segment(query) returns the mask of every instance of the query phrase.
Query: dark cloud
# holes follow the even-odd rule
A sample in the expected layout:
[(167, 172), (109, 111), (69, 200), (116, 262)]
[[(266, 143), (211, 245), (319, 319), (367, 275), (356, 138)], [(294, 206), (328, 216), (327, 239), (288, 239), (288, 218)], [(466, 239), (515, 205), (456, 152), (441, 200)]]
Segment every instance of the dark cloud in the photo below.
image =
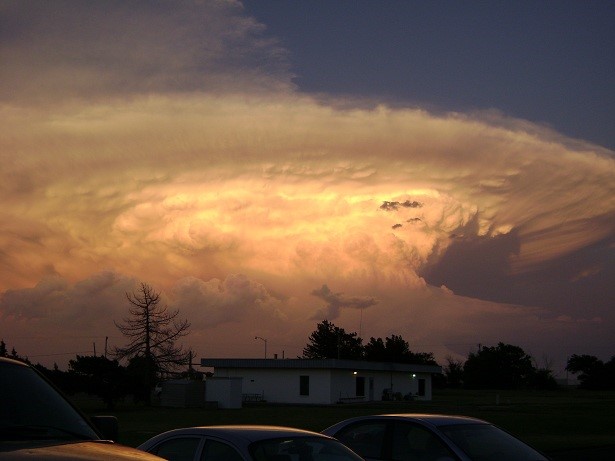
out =
[(328, 303), (325, 309), (318, 312), (312, 319), (319, 320), (327, 319), (330, 320), (337, 318), (340, 314), (340, 310), (345, 308), (354, 309), (362, 309), (372, 307), (380, 302), (374, 297), (362, 296), (347, 296), (342, 293), (333, 293), (326, 284), (319, 289), (314, 290), (310, 293)]
[(264, 285), (254, 281), (242, 274), (231, 274), (223, 280), (213, 279), (206, 281), (193, 277), (186, 277), (178, 281), (174, 286), (173, 293), (176, 307), (191, 319), (194, 328), (210, 328), (219, 325), (232, 322), (239, 322), (250, 317), (251, 313), (255, 313), (260, 316), (266, 315), (270, 317), (275, 315), (275, 307), (277, 300), (271, 296)]
[(42, 279), (32, 288), (28, 288), (8, 290), (0, 294), (0, 318), (6, 319), (11, 318), (15, 319), (36, 320), (54, 325), (61, 325), (70, 320), (72, 326), (77, 329), (103, 323), (122, 313), (124, 305), (125, 293), (132, 290), (135, 286), (135, 280), (121, 275), (112, 271), (105, 271), (93, 275), (72, 285), (64, 278), (58, 275), (47, 276)]
[(566, 315), (585, 318), (610, 317), (615, 319), (615, 284), (608, 282), (615, 279), (615, 240), (611, 237), (571, 253), (541, 263), (522, 271), (516, 270), (512, 262), (520, 250), (521, 241), (516, 230), (494, 237), (475, 235), (471, 237), (466, 234), (455, 239), (436, 263), (424, 269), (421, 274), (429, 284), (436, 286), (444, 285), (459, 295), (502, 303), (529, 306), (537, 306), (552, 309), (553, 315)]
[(46, 317), (53, 312), (55, 306), (63, 301), (65, 297), (65, 292), (68, 287), (67, 281), (58, 276), (53, 276), (42, 279), (34, 288), (18, 289), (10, 289), (3, 293), (0, 298), (0, 314), (4, 317), (14, 317), (28, 319), (37, 319)]
[(387, 211), (397, 211), (400, 207), (405, 208), (419, 208), (424, 205), (420, 202), (407, 200), (403, 202), (395, 201), (384, 201), (380, 207), (380, 209)]
[[(434, 265), (424, 270), (421, 274), (429, 284), (436, 286), (444, 285), (460, 295), (493, 300), (502, 297), (502, 291), (507, 292), (506, 285), (511, 270), (510, 263), (510, 256), (519, 253), (520, 242), (516, 234), (512, 232), (496, 237), (482, 237), (476, 236), (472, 238), (462, 237), (454, 239), (444, 254)], [(506, 302), (503, 298), (499, 302)]]

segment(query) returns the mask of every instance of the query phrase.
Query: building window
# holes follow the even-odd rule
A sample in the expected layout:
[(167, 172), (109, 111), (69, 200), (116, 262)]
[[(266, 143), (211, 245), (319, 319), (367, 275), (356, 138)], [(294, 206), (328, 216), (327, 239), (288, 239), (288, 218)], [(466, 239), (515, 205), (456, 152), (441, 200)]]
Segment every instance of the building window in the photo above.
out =
[(309, 376), (305, 375), (302, 375), (298, 378), (300, 378), (300, 395), (304, 396), (308, 396), (309, 394)]
[(357, 397), (361, 397), (365, 396), (365, 378), (363, 377), (356, 377), (356, 389), (355, 394)]

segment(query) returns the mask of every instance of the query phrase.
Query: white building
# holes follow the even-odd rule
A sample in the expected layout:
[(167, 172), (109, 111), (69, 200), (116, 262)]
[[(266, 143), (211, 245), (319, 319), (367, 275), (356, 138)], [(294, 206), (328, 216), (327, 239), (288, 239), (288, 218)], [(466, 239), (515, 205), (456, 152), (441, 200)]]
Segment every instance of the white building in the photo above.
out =
[(432, 396), (431, 376), (435, 373), (442, 373), (441, 367), (436, 365), (419, 365), (395, 363), (329, 359), (201, 359), (201, 367), (214, 367), (213, 376), (217, 378), (242, 378), (242, 394), (244, 400), (263, 400), (274, 403), (311, 404), (329, 404), (345, 402), (375, 401), (405, 398), (424, 400), (431, 400)]

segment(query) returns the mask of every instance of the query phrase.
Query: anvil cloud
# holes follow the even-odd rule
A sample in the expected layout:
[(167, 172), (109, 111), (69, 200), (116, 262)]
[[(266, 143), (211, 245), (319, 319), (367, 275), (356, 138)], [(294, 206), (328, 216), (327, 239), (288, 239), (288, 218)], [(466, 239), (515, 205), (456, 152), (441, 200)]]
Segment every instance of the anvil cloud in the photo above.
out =
[(20, 352), (44, 363), (68, 359), (60, 354), (91, 351), (93, 342), (121, 345), (123, 339), (112, 323), (127, 315), (126, 294), (141, 280), (152, 285), (193, 324), (186, 343), (200, 356), (261, 356), (253, 337), (267, 337), (271, 355), (299, 356), (320, 317), (368, 338), (401, 334), (415, 350), (462, 357), (478, 343), (510, 342), (536, 356), (563, 359), (570, 353), (613, 354), (611, 336), (614, 326), (615, 162), (612, 151), (497, 112), (435, 113), (417, 108), (394, 107), (357, 97), (327, 97), (304, 94), (294, 86), (285, 51), (237, 2), (194, 3), (136, 2), (115, 5), (74, 2), (9, 2), (0, 9), (3, 23), (13, 25), (2, 34), (0, 168), (0, 337)]

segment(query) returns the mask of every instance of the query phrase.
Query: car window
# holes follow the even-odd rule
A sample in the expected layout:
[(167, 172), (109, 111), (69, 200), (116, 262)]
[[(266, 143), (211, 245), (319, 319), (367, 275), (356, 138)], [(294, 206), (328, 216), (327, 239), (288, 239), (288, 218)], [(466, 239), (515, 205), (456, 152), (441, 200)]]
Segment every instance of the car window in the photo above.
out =
[(297, 437), (288, 437), (260, 440), (250, 445), (250, 452), (254, 461), (362, 461), (357, 455), (346, 446), (338, 441), (327, 437), (315, 436), (301, 436)]
[(4, 362), (0, 362), (0, 440), (69, 439), (98, 439), (98, 436), (76, 409), (71, 406), (61, 395), (58, 391), (33, 369), (19, 364)]
[(150, 452), (170, 461), (193, 461), (195, 457), (198, 448), (201, 441), (201, 437), (177, 437), (163, 442), (159, 444), (152, 450)]
[(242, 457), (235, 448), (225, 443), (209, 439), (206, 442), (200, 458), (201, 461), (243, 461)]
[(473, 459), (478, 459), (488, 461), (503, 461), (509, 459), (523, 461), (547, 461), (545, 457), (535, 450), (510, 434), (490, 424), (461, 424), (459, 425), (443, 426), (439, 429)]
[(385, 435), (387, 424), (383, 421), (366, 421), (357, 423), (347, 426), (334, 435), (335, 437), (358, 454), (364, 458), (368, 458), (383, 459), (383, 448)]
[(391, 446), (391, 457), (393, 461), (435, 461), (441, 459), (458, 459), (454, 454), (439, 437), (427, 428), (419, 425), (405, 422), (397, 421), (393, 427), (393, 434)]

